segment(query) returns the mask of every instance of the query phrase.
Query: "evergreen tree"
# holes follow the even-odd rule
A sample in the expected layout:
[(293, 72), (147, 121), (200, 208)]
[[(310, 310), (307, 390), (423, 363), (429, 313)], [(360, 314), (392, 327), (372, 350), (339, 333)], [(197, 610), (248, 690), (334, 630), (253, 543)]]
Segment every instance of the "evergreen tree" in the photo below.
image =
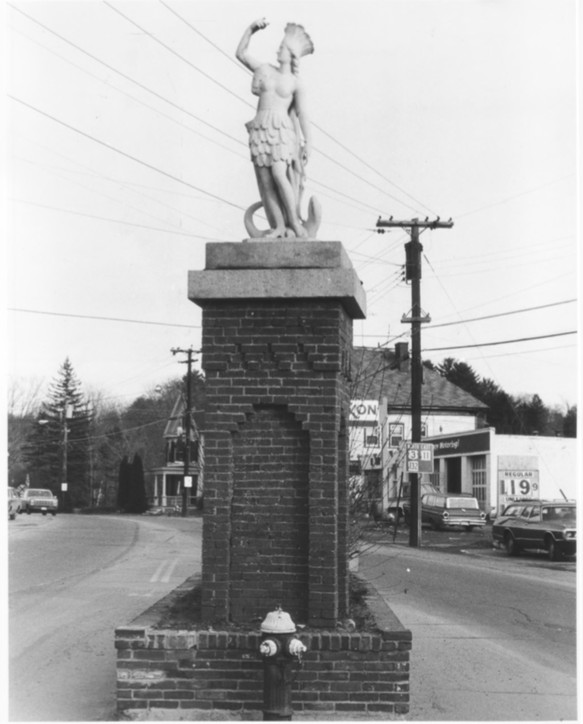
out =
[(118, 484), (118, 507), (123, 512), (128, 512), (131, 499), (131, 465), (126, 455), (121, 460), (119, 467)]
[(479, 377), (469, 364), (451, 358), (446, 358), (437, 368), (440, 373), (450, 382), (479, 399), (480, 391)]
[(148, 508), (145, 486), (144, 472), (141, 457), (135, 453), (131, 466), (130, 477), (130, 494), (127, 508), (127, 512), (140, 514), (145, 512)]
[(577, 405), (573, 406), (567, 406), (567, 410), (564, 417), (563, 431), (564, 437), (577, 437)]
[(523, 434), (531, 435), (536, 434), (545, 435), (549, 433), (549, 412), (538, 395), (534, 394), (531, 398), (526, 397), (518, 403), (518, 412), (521, 418)]
[(24, 456), (29, 469), (31, 485), (51, 488), (54, 494), (61, 495), (61, 483), (68, 482), (67, 507), (82, 507), (90, 504), (90, 444), (92, 413), (81, 390), (81, 386), (68, 357), (49, 386), (48, 399), (43, 402), (37, 418), (31, 429), (24, 451)]

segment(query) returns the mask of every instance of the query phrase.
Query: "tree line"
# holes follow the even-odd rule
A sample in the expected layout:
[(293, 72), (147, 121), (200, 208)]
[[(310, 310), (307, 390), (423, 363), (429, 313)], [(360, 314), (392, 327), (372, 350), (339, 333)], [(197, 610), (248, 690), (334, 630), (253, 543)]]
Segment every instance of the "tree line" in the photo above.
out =
[(423, 362), (426, 367), (436, 370), (446, 379), (488, 406), (487, 424), (495, 429), (497, 434), (535, 435), (569, 437), (577, 437), (577, 405), (566, 405), (565, 409), (545, 405), (538, 394), (514, 396), (507, 393), (491, 379), (480, 377), (470, 365), (454, 358), (446, 358), (438, 366), (429, 361)]

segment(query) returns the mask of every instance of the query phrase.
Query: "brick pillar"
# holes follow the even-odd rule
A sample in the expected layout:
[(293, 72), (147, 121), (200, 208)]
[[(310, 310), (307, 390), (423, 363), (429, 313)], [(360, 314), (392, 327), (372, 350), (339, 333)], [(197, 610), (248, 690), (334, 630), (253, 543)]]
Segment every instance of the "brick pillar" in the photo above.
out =
[(353, 319), (364, 317), (365, 302), (363, 289), (340, 242), (228, 242), (206, 245), (206, 270), (189, 273), (189, 298), (203, 308), (202, 359), (207, 382), (206, 399), (203, 547), (203, 619), (208, 622), (227, 622), (254, 625), (278, 604), (298, 623), (331, 627), (346, 613), (348, 601), (347, 546), (348, 509), (347, 500), (349, 385)]

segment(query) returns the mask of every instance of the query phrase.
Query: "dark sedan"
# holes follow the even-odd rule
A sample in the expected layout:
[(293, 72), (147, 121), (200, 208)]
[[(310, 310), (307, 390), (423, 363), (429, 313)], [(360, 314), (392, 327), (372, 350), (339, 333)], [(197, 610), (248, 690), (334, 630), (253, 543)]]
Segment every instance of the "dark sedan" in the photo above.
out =
[(511, 503), (493, 523), (492, 532), (494, 546), (504, 548), (509, 555), (516, 555), (522, 550), (544, 550), (552, 561), (560, 560), (565, 555), (573, 556), (576, 552), (576, 503), (569, 501), (528, 500)]

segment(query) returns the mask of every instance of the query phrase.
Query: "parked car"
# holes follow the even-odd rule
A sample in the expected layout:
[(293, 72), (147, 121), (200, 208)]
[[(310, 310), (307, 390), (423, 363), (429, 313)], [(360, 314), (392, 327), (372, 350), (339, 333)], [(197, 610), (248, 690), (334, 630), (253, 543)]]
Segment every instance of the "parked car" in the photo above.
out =
[(508, 505), (500, 516), (495, 519), (492, 529), (493, 543), (495, 547), (503, 547), (509, 555), (517, 555), (521, 550), (532, 549), (545, 550), (550, 560), (555, 561), (566, 555), (574, 555), (576, 551), (576, 503), (572, 501), (527, 500), (514, 502)]
[(58, 507), (58, 500), (49, 489), (28, 488), (24, 492), (21, 499), (22, 507), (22, 512), (29, 514), (35, 511), (38, 511), (45, 515), (49, 512), (55, 517)]
[[(397, 497), (389, 498), (387, 508), (389, 519), (393, 522), (399, 515), (399, 520), (403, 520), (409, 525), (411, 504), (410, 493), (410, 484), (406, 482), (403, 486), (402, 497)], [(440, 491), (430, 483), (420, 482), (420, 500), (426, 494), (434, 493), (439, 494)]]
[(462, 526), (470, 530), (476, 527), (482, 527), (486, 525), (486, 515), (480, 508), (478, 500), (469, 494), (433, 493), (421, 496), (421, 522), (430, 524), (435, 529), (440, 529), (449, 526)]
[(16, 514), (21, 512), (21, 500), (15, 489), (9, 486), (8, 489), (8, 520), (15, 520)]

